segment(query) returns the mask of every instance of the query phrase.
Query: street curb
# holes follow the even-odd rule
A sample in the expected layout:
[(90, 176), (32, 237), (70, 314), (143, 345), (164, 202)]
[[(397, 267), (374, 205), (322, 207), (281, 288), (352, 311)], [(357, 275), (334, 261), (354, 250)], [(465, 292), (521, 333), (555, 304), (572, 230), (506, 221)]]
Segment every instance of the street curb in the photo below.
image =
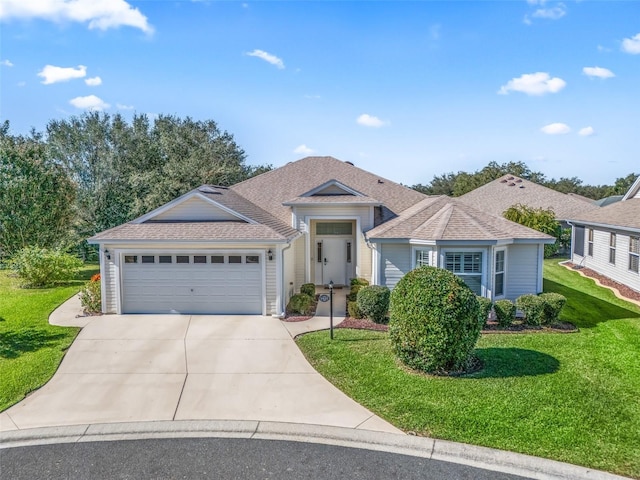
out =
[(209, 421), (164, 421), (79, 425), (7, 431), (0, 433), (0, 449), (64, 443), (152, 439), (189, 438), (236, 438), (290, 441), (330, 445), (371, 450), (412, 456), (448, 462), (540, 480), (622, 480), (628, 478), (608, 473), (569, 464), (511, 452), (423, 437), (328, 426), (254, 421), (213, 420)]

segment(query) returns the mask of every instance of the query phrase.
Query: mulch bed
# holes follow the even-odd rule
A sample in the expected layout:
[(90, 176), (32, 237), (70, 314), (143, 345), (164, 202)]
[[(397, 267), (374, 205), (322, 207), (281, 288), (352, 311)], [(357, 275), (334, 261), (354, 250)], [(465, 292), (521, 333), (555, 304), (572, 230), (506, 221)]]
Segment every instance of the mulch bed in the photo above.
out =
[(560, 333), (566, 333), (577, 332), (578, 328), (570, 322), (563, 322), (559, 321), (549, 326), (533, 326), (524, 324), (521, 320), (517, 320), (510, 327), (500, 327), (495, 321), (489, 320), (484, 328), (483, 327), (482, 333), (492, 334), (527, 333), (543, 333), (547, 332)]
[(363, 329), (381, 331), (388, 331), (388, 325), (382, 324), (378, 324), (368, 319), (358, 319), (350, 317), (346, 317), (344, 321), (339, 324), (336, 328), (340, 328)]
[(571, 269), (582, 272), (586, 276), (590, 278), (596, 279), (603, 285), (608, 287), (617, 289), (622, 296), (640, 302), (640, 292), (636, 291), (621, 283), (613, 280), (588, 268), (577, 265), (570, 262), (567, 262), (562, 264)]
[(318, 295), (316, 295), (316, 299), (314, 303), (312, 303), (310, 313), (307, 315), (301, 315), (298, 313), (292, 313), (287, 310), (285, 317), (282, 321), (289, 322), (299, 322), (309, 320), (315, 316), (318, 302)]

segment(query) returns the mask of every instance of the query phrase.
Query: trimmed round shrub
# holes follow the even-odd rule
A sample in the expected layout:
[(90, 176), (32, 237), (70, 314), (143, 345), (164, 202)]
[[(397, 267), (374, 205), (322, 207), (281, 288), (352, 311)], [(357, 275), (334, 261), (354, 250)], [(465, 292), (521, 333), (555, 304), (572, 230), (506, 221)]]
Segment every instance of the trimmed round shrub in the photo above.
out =
[(56, 283), (71, 281), (76, 275), (83, 264), (81, 260), (74, 256), (68, 254), (61, 251), (33, 246), (27, 246), (16, 253), (9, 262), (9, 266), (23, 282), (22, 287), (42, 287), (52, 285)]
[(349, 301), (347, 304), (347, 308), (349, 317), (357, 319), (361, 319), (365, 317), (364, 316), (358, 307), (358, 305), (357, 301)]
[(523, 312), (525, 323), (532, 326), (539, 326), (543, 324), (545, 316), (545, 303), (544, 299), (536, 295), (530, 294), (526, 294), (516, 298), (516, 307)]
[(486, 297), (480, 296), (476, 296), (480, 306), (480, 320), (482, 327), (486, 326), (491, 309), (493, 305), (492, 301)]
[(313, 298), (315, 298), (316, 291), (315, 284), (311, 283), (306, 283), (300, 286), (300, 293), (303, 294), (307, 295)]
[(348, 293), (347, 296), (347, 301), (352, 302), (356, 302), (357, 300), (357, 295), (360, 289), (363, 288), (363, 285), (356, 284), (351, 286), (349, 295)]
[(287, 312), (292, 313), (297, 313), (302, 315), (306, 315), (310, 313), (311, 309), (314, 299), (308, 295), (304, 294), (297, 294), (292, 296), (287, 305)]
[(566, 303), (566, 297), (560, 294), (553, 292), (549, 292), (540, 294), (539, 297), (543, 299), (544, 303), (544, 324), (548, 325), (557, 321), (559, 316), (562, 309)]
[(397, 284), (391, 293), (389, 333), (394, 352), (403, 363), (412, 368), (431, 373), (465, 372), (470, 368), (473, 358), (473, 351), (481, 331), (480, 306), (475, 294), (462, 280), (447, 270), (428, 266), (423, 266), (407, 273)]
[(374, 285), (363, 287), (357, 292), (357, 306), (364, 316), (372, 320), (376, 323), (385, 323), (389, 306), (390, 296), (390, 292), (389, 288), (385, 286)]
[(369, 281), (363, 278), (352, 278), (350, 281), (350, 286), (352, 287), (356, 285), (363, 286), (367, 286), (371, 283)]
[(516, 308), (515, 304), (511, 301), (507, 299), (502, 299), (496, 301), (493, 306), (494, 311), (496, 316), (497, 322), (499, 326), (505, 328), (511, 326), (515, 319), (516, 315)]

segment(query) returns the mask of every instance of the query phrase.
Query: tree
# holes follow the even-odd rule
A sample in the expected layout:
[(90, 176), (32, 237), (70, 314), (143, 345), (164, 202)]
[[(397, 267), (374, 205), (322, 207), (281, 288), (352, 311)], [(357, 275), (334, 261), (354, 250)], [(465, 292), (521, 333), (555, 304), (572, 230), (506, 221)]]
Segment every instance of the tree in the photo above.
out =
[(65, 248), (72, 242), (72, 226), (74, 215), (75, 186), (69, 179), (64, 170), (47, 156), (45, 146), (40, 135), (34, 132), (29, 136), (14, 136), (9, 133), (9, 122), (5, 121), (0, 128), (0, 259), (9, 257), (28, 245), (50, 248)]
[(244, 152), (235, 142), (231, 134), (221, 131), (213, 120), (196, 121), (189, 118), (161, 115), (151, 123), (146, 115), (135, 115), (130, 124), (119, 114), (112, 115), (92, 111), (79, 117), (50, 121), (47, 127), (47, 145), (50, 156), (64, 168), (77, 187), (77, 217), (76, 227), (79, 237), (85, 238), (101, 231), (131, 220), (203, 184), (230, 185), (246, 179), (256, 173), (268, 170), (270, 166), (251, 167), (246, 165)]
[[(560, 234), (560, 223), (555, 219), (555, 214), (552, 209), (533, 208), (520, 204), (516, 204), (507, 209), (502, 215), (507, 219), (536, 230), (558, 238)], [(558, 241), (554, 244), (544, 246), (545, 252), (545, 257), (549, 257), (556, 253), (558, 249)]]

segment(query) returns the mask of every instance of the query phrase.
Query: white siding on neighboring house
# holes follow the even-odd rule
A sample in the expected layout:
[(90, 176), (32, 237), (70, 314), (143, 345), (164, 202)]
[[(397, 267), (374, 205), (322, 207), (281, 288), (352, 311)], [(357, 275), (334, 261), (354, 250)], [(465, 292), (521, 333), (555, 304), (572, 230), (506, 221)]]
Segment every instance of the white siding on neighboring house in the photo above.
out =
[(411, 246), (408, 244), (381, 243), (379, 248), (381, 252), (380, 264), (379, 266), (380, 270), (381, 284), (393, 289), (400, 279), (413, 268)]
[(295, 262), (296, 252), (295, 241), (291, 246), (283, 251), (283, 258), (284, 266), (283, 270), (284, 282), (284, 291), (283, 308), (285, 307), (291, 297), (295, 292), (295, 287), (296, 266)]
[(506, 255), (506, 275), (507, 279), (506, 288), (506, 298), (512, 300), (524, 294), (534, 294), (538, 293), (538, 266), (539, 246), (536, 244), (513, 244), (508, 247)]
[[(594, 229), (593, 240), (593, 256), (588, 256), (588, 250), (585, 246), (585, 257), (573, 258), (573, 262), (580, 265), (591, 269), (616, 281), (624, 284), (635, 290), (640, 291), (640, 275), (629, 270), (629, 234), (622, 231), (607, 231)], [(609, 243), (611, 233), (616, 233), (616, 247), (615, 264), (609, 263)], [(588, 233), (584, 236), (588, 240)], [(585, 230), (589, 231), (588, 225)]]
[(193, 197), (154, 217), (153, 220), (172, 221), (172, 220), (189, 221), (241, 221), (238, 217), (231, 214), (200, 198)]

